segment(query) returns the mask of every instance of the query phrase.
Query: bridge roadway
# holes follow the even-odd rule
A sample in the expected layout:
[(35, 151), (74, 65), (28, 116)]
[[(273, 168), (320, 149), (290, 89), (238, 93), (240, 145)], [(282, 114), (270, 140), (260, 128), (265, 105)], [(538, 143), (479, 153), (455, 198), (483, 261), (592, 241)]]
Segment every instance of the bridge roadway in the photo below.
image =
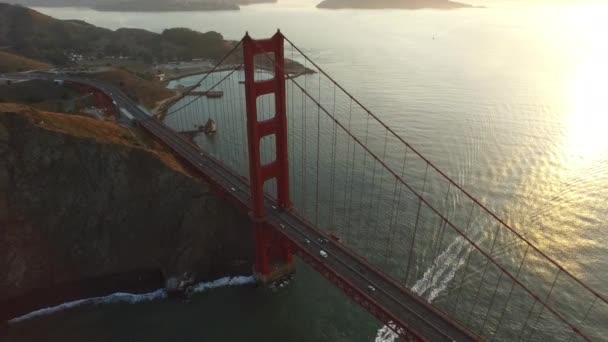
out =
[[(481, 339), (448, 316), (442, 313), (418, 296), (353, 253), (339, 242), (333, 240), (305, 220), (290, 212), (277, 209), (272, 199), (266, 199), (267, 224), (283, 234), (292, 242), (296, 252), (337, 285), (373, 314), (386, 323), (390, 321), (405, 329), (409, 334), (422, 340), (435, 341), (471, 341)], [(249, 187), (245, 179), (231, 171), (186, 139), (162, 123), (152, 118), (116, 87), (92, 80), (65, 76), (61, 79), (90, 85), (102, 91), (111, 97), (117, 105), (126, 109), (137, 119), (140, 126), (165, 144), (194, 169), (217, 190), (243, 210), (249, 212), (251, 201)], [(321, 249), (327, 253), (326, 259), (320, 255)]]

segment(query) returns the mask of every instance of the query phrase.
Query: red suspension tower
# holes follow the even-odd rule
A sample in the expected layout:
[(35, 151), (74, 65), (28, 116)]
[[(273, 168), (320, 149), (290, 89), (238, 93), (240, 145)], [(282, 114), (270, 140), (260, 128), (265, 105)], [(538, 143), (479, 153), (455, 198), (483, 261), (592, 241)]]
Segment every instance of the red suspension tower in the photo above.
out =
[[(268, 283), (292, 273), (294, 269), (293, 257), (290, 244), (286, 238), (266, 224), (264, 182), (275, 178), (277, 186), (277, 197), (280, 210), (289, 210), (291, 206), (289, 183), (286, 101), (284, 50), (284, 36), (278, 31), (271, 39), (253, 40), (247, 33), (243, 41), (243, 46), (246, 98), (247, 123), (250, 179), (253, 209), (251, 215), (254, 223), (256, 250), (254, 272), (261, 283)], [(264, 54), (268, 56), (259, 57), (265, 59), (272, 58), (274, 62), (274, 79), (255, 82), (255, 56)], [(258, 120), (257, 98), (269, 94), (274, 94), (276, 111), (274, 117), (262, 121)], [(261, 140), (266, 136), (275, 136), (276, 150), (275, 160), (267, 164), (261, 164)]]

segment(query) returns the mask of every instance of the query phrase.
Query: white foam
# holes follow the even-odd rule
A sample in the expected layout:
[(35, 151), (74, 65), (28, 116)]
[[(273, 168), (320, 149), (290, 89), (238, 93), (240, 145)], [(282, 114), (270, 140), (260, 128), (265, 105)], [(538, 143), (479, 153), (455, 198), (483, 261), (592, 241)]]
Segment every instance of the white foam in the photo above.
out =
[[(462, 252), (465, 248), (466, 242), (464, 238), (458, 237), (435, 259), (432, 266), (424, 273), (423, 277), (416, 282), (412, 288), (413, 292), (425, 298), (430, 303), (445, 289), (454, 276), (456, 272), (463, 264)], [(441, 288), (441, 291), (436, 291)]]
[[(432, 303), (447, 287), (450, 282), (454, 277), (456, 273), (465, 262), (464, 258), (459, 258), (456, 264), (451, 267), (445, 277), (435, 286), (431, 290), (426, 298), (429, 303)], [(470, 245), (468, 249), (473, 249)]]
[[(152, 292), (141, 294), (119, 293), (111, 294), (107, 296), (90, 298), (73, 301), (61, 304), (56, 306), (44, 308), (10, 320), (7, 322), (11, 324), (17, 323), (35, 318), (50, 315), (62, 311), (71, 309), (82, 306), (100, 305), (105, 304), (125, 303), (134, 304), (162, 300), (168, 297), (165, 289), (159, 289)], [(193, 287), (193, 292), (197, 293), (216, 288), (228, 286), (240, 286), (248, 284), (255, 283), (255, 278), (252, 276), (238, 276), (234, 277), (225, 277), (209, 282), (199, 283)]]
[(132, 304), (164, 299), (167, 297), (166, 293), (163, 288), (153, 292), (142, 294), (119, 293), (115, 293), (107, 296), (90, 298), (73, 301), (61, 304), (56, 306), (44, 308), (10, 320), (8, 322), (12, 324), (38, 317), (50, 315), (62, 311), (86, 305), (95, 305), (115, 303), (128, 303)]
[[(416, 294), (424, 298), (431, 303), (446, 289), (449, 283), (454, 277), (456, 273), (464, 263), (462, 256), (463, 249), (469, 252), (472, 246), (468, 244), (465, 239), (461, 237), (457, 237), (434, 261), (432, 266), (427, 269), (422, 277), (412, 286), (411, 290)], [(399, 338), (399, 334), (394, 324), (390, 323), (378, 330), (375, 340), (375, 342), (394, 342)]]
[(394, 323), (390, 322), (389, 321), (388, 325), (383, 326), (382, 328), (378, 330), (375, 340), (375, 342), (392, 342), (396, 341), (399, 337), (399, 335), (400, 329), (397, 329)]
[(193, 292), (197, 293), (216, 288), (220, 287), (233, 286), (240, 286), (255, 283), (256, 279), (252, 276), (239, 276), (235, 277), (227, 277), (221, 278), (211, 282), (203, 283), (198, 284), (193, 287)]

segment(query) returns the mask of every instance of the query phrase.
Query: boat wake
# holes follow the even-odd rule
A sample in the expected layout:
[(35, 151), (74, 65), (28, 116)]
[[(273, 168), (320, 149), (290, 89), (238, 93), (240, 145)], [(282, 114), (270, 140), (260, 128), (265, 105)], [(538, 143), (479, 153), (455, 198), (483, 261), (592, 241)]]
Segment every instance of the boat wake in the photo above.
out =
[[(431, 303), (446, 289), (450, 282), (454, 277), (457, 271), (461, 268), (465, 261), (462, 255), (466, 255), (471, 247), (464, 238), (458, 237), (435, 259), (432, 265), (416, 283), (412, 286), (411, 290), (418, 295), (424, 298), (427, 302)], [(375, 340), (375, 342), (395, 342), (399, 337), (399, 333), (394, 324), (389, 323), (378, 330)]]
[(471, 248), (462, 237), (458, 237), (449, 245), (447, 249), (443, 252), (434, 260), (433, 264), (424, 274), (422, 278), (417, 281), (411, 289), (415, 293), (426, 299), (430, 304), (434, 301), (440, 293), (444, 291), (449, 283), (454, 277), (459, 268), (463, 266), (465, 259), (460, 257), (464, 249), (468, 249), (464, 246)]
[(389, 322), (389, 323), (378, 330), (375, 340), (375, 342), (392, 342), (396, 341), (399, 337), (399, 330), (400, 329), (396, 328), (395, 324)]
[[(73, 301), (65, 303), (55, 306), (41, 309), (13, 319), (8, 321), (9, 325), (32, 319), (83, 306), (91, 306), (107, 304), (126, 303), (133, 304), (163, 300), (169, 297), (164, 289), (159, 289), (149, 293), (140, 294), (120, 293), (111, 294), (107, 296), (90, 298)], [(209, 282), (203, 282), (193, 286), (193, 293), (198, 293), (217, 288), (231, 286), (240, 286), (255, 283), (255, 278), (252, 276), (237, 276), (235, 277), (225, 277)]]

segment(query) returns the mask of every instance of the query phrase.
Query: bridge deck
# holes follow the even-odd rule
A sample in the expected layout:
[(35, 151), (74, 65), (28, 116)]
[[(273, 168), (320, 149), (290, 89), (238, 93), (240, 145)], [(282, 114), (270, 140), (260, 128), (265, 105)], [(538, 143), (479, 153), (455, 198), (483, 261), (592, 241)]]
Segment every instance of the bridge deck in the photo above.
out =
[[(268, 225), (285, 235), (307, 262), (329, 271), (333, 277), (339, 280), (357, 294), (364, 306), (371, 305), (383, 312), (382, 316), (415, 333), (421, 338), (432, 341), (470, 341), (478, 339), (475, 335), (390, 278), (357, 256), (340, 243), (333, 240), (304, 220), (289, 212), (274, 209), (276, 204), (267, 198), (266, 207), (268, 215)], [(219, 191), (223, 192), (244, 211), (248, 211), (251, 200), (249, 186), (243, 178), (235, 174), (180, 135), (163, 124), (153, 119), (119, 90), (111, 86), (87, 80), (73, 80), (90, 84), (103, 91), (114, 99), (118, 105), (130, 111), (137, 119), (142, 127), (164, 143), (197, 171)], [(327, 253), (327, 259), (320, 256), (321, 249)], [(319, 240), (329, 240), (324, 243)], [(375, 289), (370, 291), (370, 285)]]

